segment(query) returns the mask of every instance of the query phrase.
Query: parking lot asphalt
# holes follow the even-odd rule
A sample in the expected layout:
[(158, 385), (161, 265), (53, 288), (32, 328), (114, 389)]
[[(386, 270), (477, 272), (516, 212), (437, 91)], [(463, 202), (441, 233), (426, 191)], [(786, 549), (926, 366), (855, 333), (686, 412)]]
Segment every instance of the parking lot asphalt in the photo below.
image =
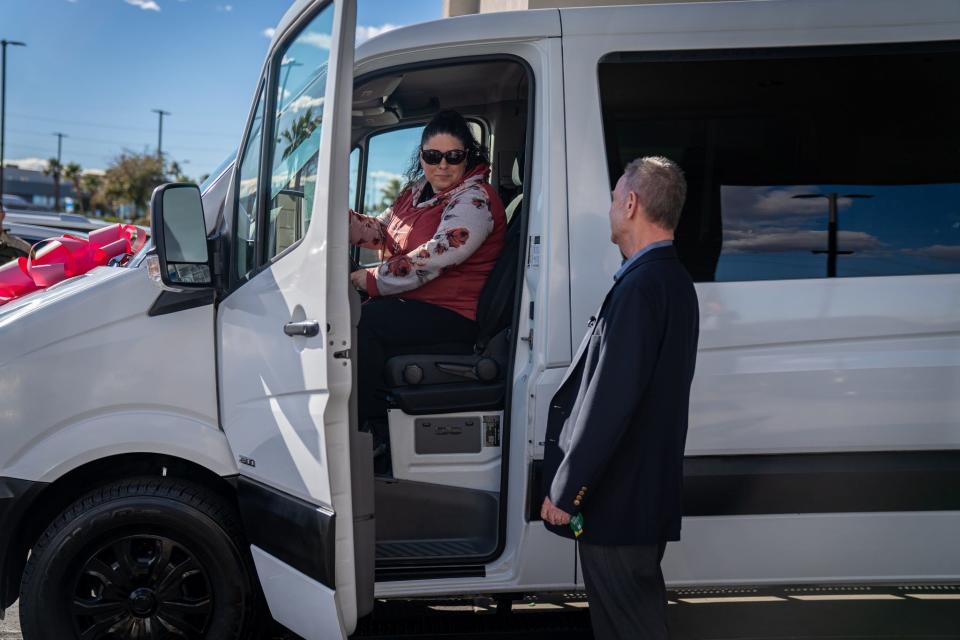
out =
[[(672, 640), (960, 640), (960, 585), (905, 585), (893, 587), (854, 586), (825, 588), (801, 587), (777, 590), (754, 588), (670, 591), (668, 612)], [(498, 603), (490, 598), (393, 601), (379, 601), (373, 615), (362, 621), (354, 638), (383, 640), (397, 638), (478, 640), (482, 638), (528, 640), (590, 640), (589, 609), (581, 593), (543, 597), (530, 597)], [(0, 624), (0, 640), (21, 640), (16, 606), (7, 612), (7, 619)], [(297, 637), (287, 634), (263, 640), (293, 640)]]

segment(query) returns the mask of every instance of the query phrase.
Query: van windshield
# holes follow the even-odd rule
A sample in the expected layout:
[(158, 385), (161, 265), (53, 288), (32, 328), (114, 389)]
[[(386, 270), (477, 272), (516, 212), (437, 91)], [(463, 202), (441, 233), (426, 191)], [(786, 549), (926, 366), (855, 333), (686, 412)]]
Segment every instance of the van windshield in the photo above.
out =
[(208, 174), (199, 187), (201, 193), (204, 193), (224, 172), (235, 160), (237, 152), (235, 149), (221, 161), (213, 171)]

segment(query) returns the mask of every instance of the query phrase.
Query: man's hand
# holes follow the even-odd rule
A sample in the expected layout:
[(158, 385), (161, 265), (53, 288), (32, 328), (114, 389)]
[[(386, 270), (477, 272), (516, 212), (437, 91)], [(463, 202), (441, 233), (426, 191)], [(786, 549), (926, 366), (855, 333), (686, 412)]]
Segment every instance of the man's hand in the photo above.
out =
[(553, 505), (549, 497), (545, 497), (541, 510), (541, 519), (553, 525), (567, 525), (570, 521), (571, 515)]
[(360, 269), (350, 273), (350, 279), (353, 286), (362, 291), (367, 291), (366, 283), (367, 281), (367, 271), (364, 269)]

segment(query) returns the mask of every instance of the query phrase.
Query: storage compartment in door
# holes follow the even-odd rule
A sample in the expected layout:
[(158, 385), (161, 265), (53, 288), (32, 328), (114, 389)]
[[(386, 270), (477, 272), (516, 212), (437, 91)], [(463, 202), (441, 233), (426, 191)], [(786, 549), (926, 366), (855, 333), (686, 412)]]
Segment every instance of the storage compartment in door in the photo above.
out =
[(480, 416), (469, 417), (435, 418), (421, 418), (415, 420), (415, 453), (420, 454), (445, 454), (480, 453), (482, 444), (481, 437), (481, 428), (482, 422)]

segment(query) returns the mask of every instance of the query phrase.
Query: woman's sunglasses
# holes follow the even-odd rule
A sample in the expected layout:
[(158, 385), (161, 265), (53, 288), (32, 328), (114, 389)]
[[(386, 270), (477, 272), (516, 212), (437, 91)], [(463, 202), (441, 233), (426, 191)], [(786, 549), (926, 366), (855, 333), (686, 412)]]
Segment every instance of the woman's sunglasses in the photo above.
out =
[(444, 158), (451, 165), (459, 165), (467, 158), (467, 152), (461, 149), (457, 149), (444, 152), (432, 149), (421, 149), (420, 156), (425, 163), (431, 165), (438, 165)]

